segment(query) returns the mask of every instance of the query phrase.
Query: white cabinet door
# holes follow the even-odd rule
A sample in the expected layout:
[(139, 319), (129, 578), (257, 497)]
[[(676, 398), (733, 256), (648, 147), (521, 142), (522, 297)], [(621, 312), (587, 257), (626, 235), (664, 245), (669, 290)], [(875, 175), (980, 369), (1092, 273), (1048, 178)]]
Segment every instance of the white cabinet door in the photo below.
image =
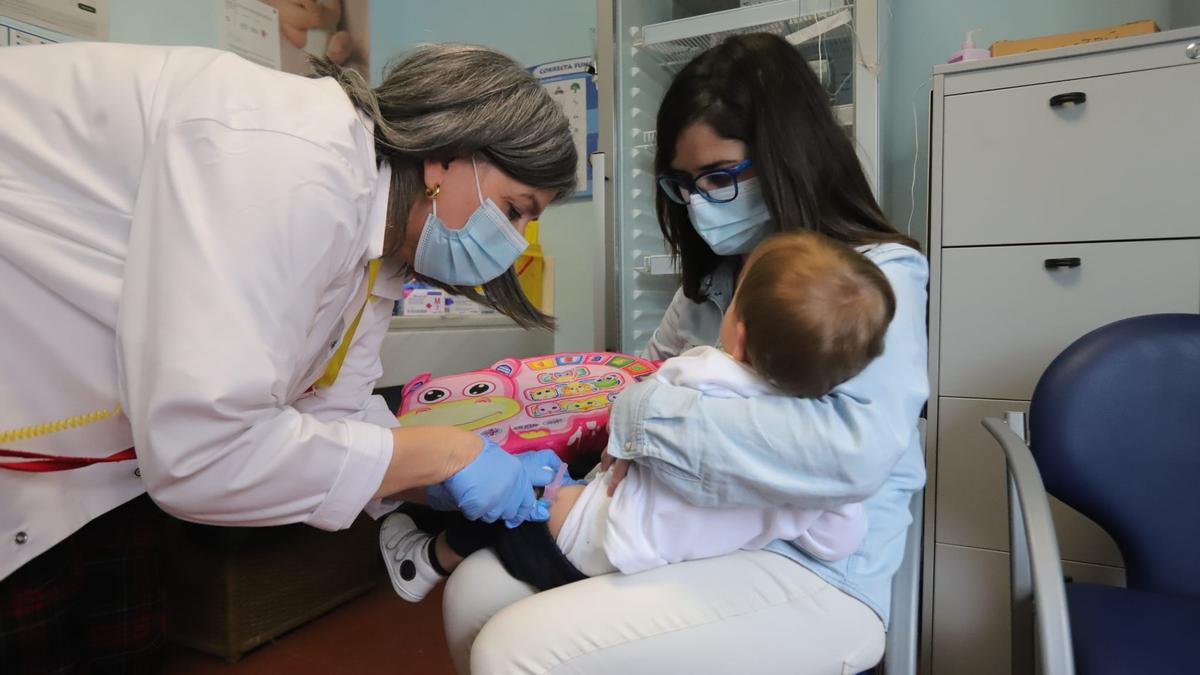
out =
[[(1011, 673), (1011, 620), (1009, 575), (1010, 563), (1008, 554), (980, 549), (939, 544), (935, 548), (935, 562), (937, 573), (934, 591), (932, 675), (1025, 675)], [(1080, 563), (1064, 563), (1064, 575), (1075, 582), (1119, 586), (1124, 585), (1124, 574), (1121, 569)]]
[(934, 586), (932, 671), (936, 675), (1010, 675), (1010, 643), (1011, 635), (1009, 581), (1009, 558), (1006, 553), (940, 544), (935, 545), (936, 580)]
[[(1195, 112), (1200, 109), (1200, 61), (1186, 65), (946, 97), (944, 116), (943, 246), (1143, 239), (1200, 236), (1200, 191), (1197, 187), (1200, 127)], [(1051, 101), (1064, 96), (1086, 101), (1052, 107)]]
[[(1006, 411), (1028, 412), (1029, 402), (944, 398), (939, 399), (937, 462), (936, 542), (1005, 551), (1009, 549), (1008, 501), (1005, 462), (1000, 447), (980, 422), (985, 417), (1001, 418)], [(1051, 498), (1051, 508), (1062, 559), (1114, 566), (1123, 566), (1121, 555), (1111, 537), (1092, 521), (1056, 499)]]
[(1152, 313), (1200, 311), (1200, 239), (1189, 240), (947, 249), (942, 252), (940, 396), (1021, 400), (1030, 400), (1036, 382), (1050, 361), (1068, 345), (1091, 330), (1121, 318)]

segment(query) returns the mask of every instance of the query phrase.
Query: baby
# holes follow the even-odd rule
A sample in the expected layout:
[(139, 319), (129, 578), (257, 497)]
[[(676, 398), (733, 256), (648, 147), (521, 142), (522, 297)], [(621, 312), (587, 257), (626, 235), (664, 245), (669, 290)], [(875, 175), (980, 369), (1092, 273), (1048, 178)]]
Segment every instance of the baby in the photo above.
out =
[[(587, 483), (558, 487), (547, 523), (525, 523), (515, 528), (457, 519), (436, 537), (419, 530), (409, 516), (399, 512), (386, 518), (381, 531), (380, 545), (395, 591), (408, 601), (419, 601), (469, 554), (491, 546), (510, 574), (543, 590), (588, 577), (619, 571), (631, 574), (672, 563), (721, 555), (740, 549), (759, 549), (776, 539), (791, 540), (812, 556), (833, 562), (857, 551), (868, 528), (862, 504), (850, 504), (824, 511), (791, 508), (699, 507), (687, 503), (635, 462), (610, 496), (611, 471), (600, 471)], [(896, 307), (889, 282), (874, 264), (850, 248), (815, 233), (779, 234), (759, 244), (746, 260), (733, 299), (724, 315), (720, 333), (721, 349), (700, 346), (664, 362), (655, 377), (666, 384), (693, 389), (702, 397), (794, 396), (818, 398), (858, 373), (882, 353), (885, 334)], [(608, 443), (625, 443), (614, 430)], [(762, 434), (791, 432), (763, 428)]]

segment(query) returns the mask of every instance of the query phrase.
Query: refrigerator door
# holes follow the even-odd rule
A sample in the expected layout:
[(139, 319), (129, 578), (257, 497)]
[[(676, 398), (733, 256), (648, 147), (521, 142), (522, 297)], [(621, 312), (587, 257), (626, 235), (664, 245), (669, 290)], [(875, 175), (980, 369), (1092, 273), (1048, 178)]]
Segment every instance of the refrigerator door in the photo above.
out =
[[(827, 89), (836, 116), (855, 138), (869, 178), (875, 176), (876, 139), (874, 109), (875, 0), (778, 0), (759, 2), (727, 0), (599, 0), (598, 18), (614, 32), (612, 63), (600, 62), (601, 101), (612, 100), (612, 125), (603, 124), (601, 147), (608, 150), (613, 192), (610, 232), (615, 257), (610, 268), (617, 277), (611, 287), (616, 299), (609, 313), (610, 345), (627, 353), (640, 353), (654, 332), (678, 286), (677, 266), (668, 254), (655, 213), (654, 158), (657, 108), (674, 75), (692, 58), (731, 35), (752, 32), (771, 32), (789, 39), (806, 58)], [(869, 98), (871, 110), (855, 109), (859, 97)], [(858, 16), (870, 21), (870, 26), (858, 26)], [(867, 39), (871, 49), (855, 44)]]

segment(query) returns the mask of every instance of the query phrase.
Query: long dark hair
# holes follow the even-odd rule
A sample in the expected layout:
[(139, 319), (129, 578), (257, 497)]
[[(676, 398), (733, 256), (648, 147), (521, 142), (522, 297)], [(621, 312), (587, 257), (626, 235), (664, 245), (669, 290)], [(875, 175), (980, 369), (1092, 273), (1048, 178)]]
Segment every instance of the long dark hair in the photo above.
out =
[[(678, 136), (697, 121), (708, 124), (719, 136), (744, 142), (753, 161), (774, 226), (781, 231), (804, 229), (815, 231), (852, 246), (896, 241), (919, 250), (920, 245), (891, 226), (875, 199), (848, 134), (836, 122), (826, 93), (800, 52), (779, 36), (759, 33), (733, 36), (696, 57), (679, 72), (664, 96), (657, 117), (656, 173), (670, 173)], [(661, 230), (673, 253), (680, 255), (684, 294), (696, 302), (704, 298), (699, 284), (722, 260), (693, 229), (685, 206), (673, 202), (659, 189), (656, 196), (656, 207)]]

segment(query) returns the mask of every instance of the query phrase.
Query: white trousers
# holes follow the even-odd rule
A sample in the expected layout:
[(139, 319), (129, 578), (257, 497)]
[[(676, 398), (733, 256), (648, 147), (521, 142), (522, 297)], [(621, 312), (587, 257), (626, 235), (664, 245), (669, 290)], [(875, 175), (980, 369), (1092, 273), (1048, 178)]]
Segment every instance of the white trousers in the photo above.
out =
[(680, 563), (629, 576), (615, 574), (596, 577), (541, 593), (508, 575), (490, 549), (470, 555), (449, 579), (444, 596), (444, 624), (454, 663), (460, 675), (505, 675), (521, 673), (552, 673), (637, 675), (641, 673), (838, 675), (858, 673), (876, 665), (883, 655), (885, 635), (881, 620), (868, 607), (788, 558), (766, 551), (741, 551), (722, 557)]

